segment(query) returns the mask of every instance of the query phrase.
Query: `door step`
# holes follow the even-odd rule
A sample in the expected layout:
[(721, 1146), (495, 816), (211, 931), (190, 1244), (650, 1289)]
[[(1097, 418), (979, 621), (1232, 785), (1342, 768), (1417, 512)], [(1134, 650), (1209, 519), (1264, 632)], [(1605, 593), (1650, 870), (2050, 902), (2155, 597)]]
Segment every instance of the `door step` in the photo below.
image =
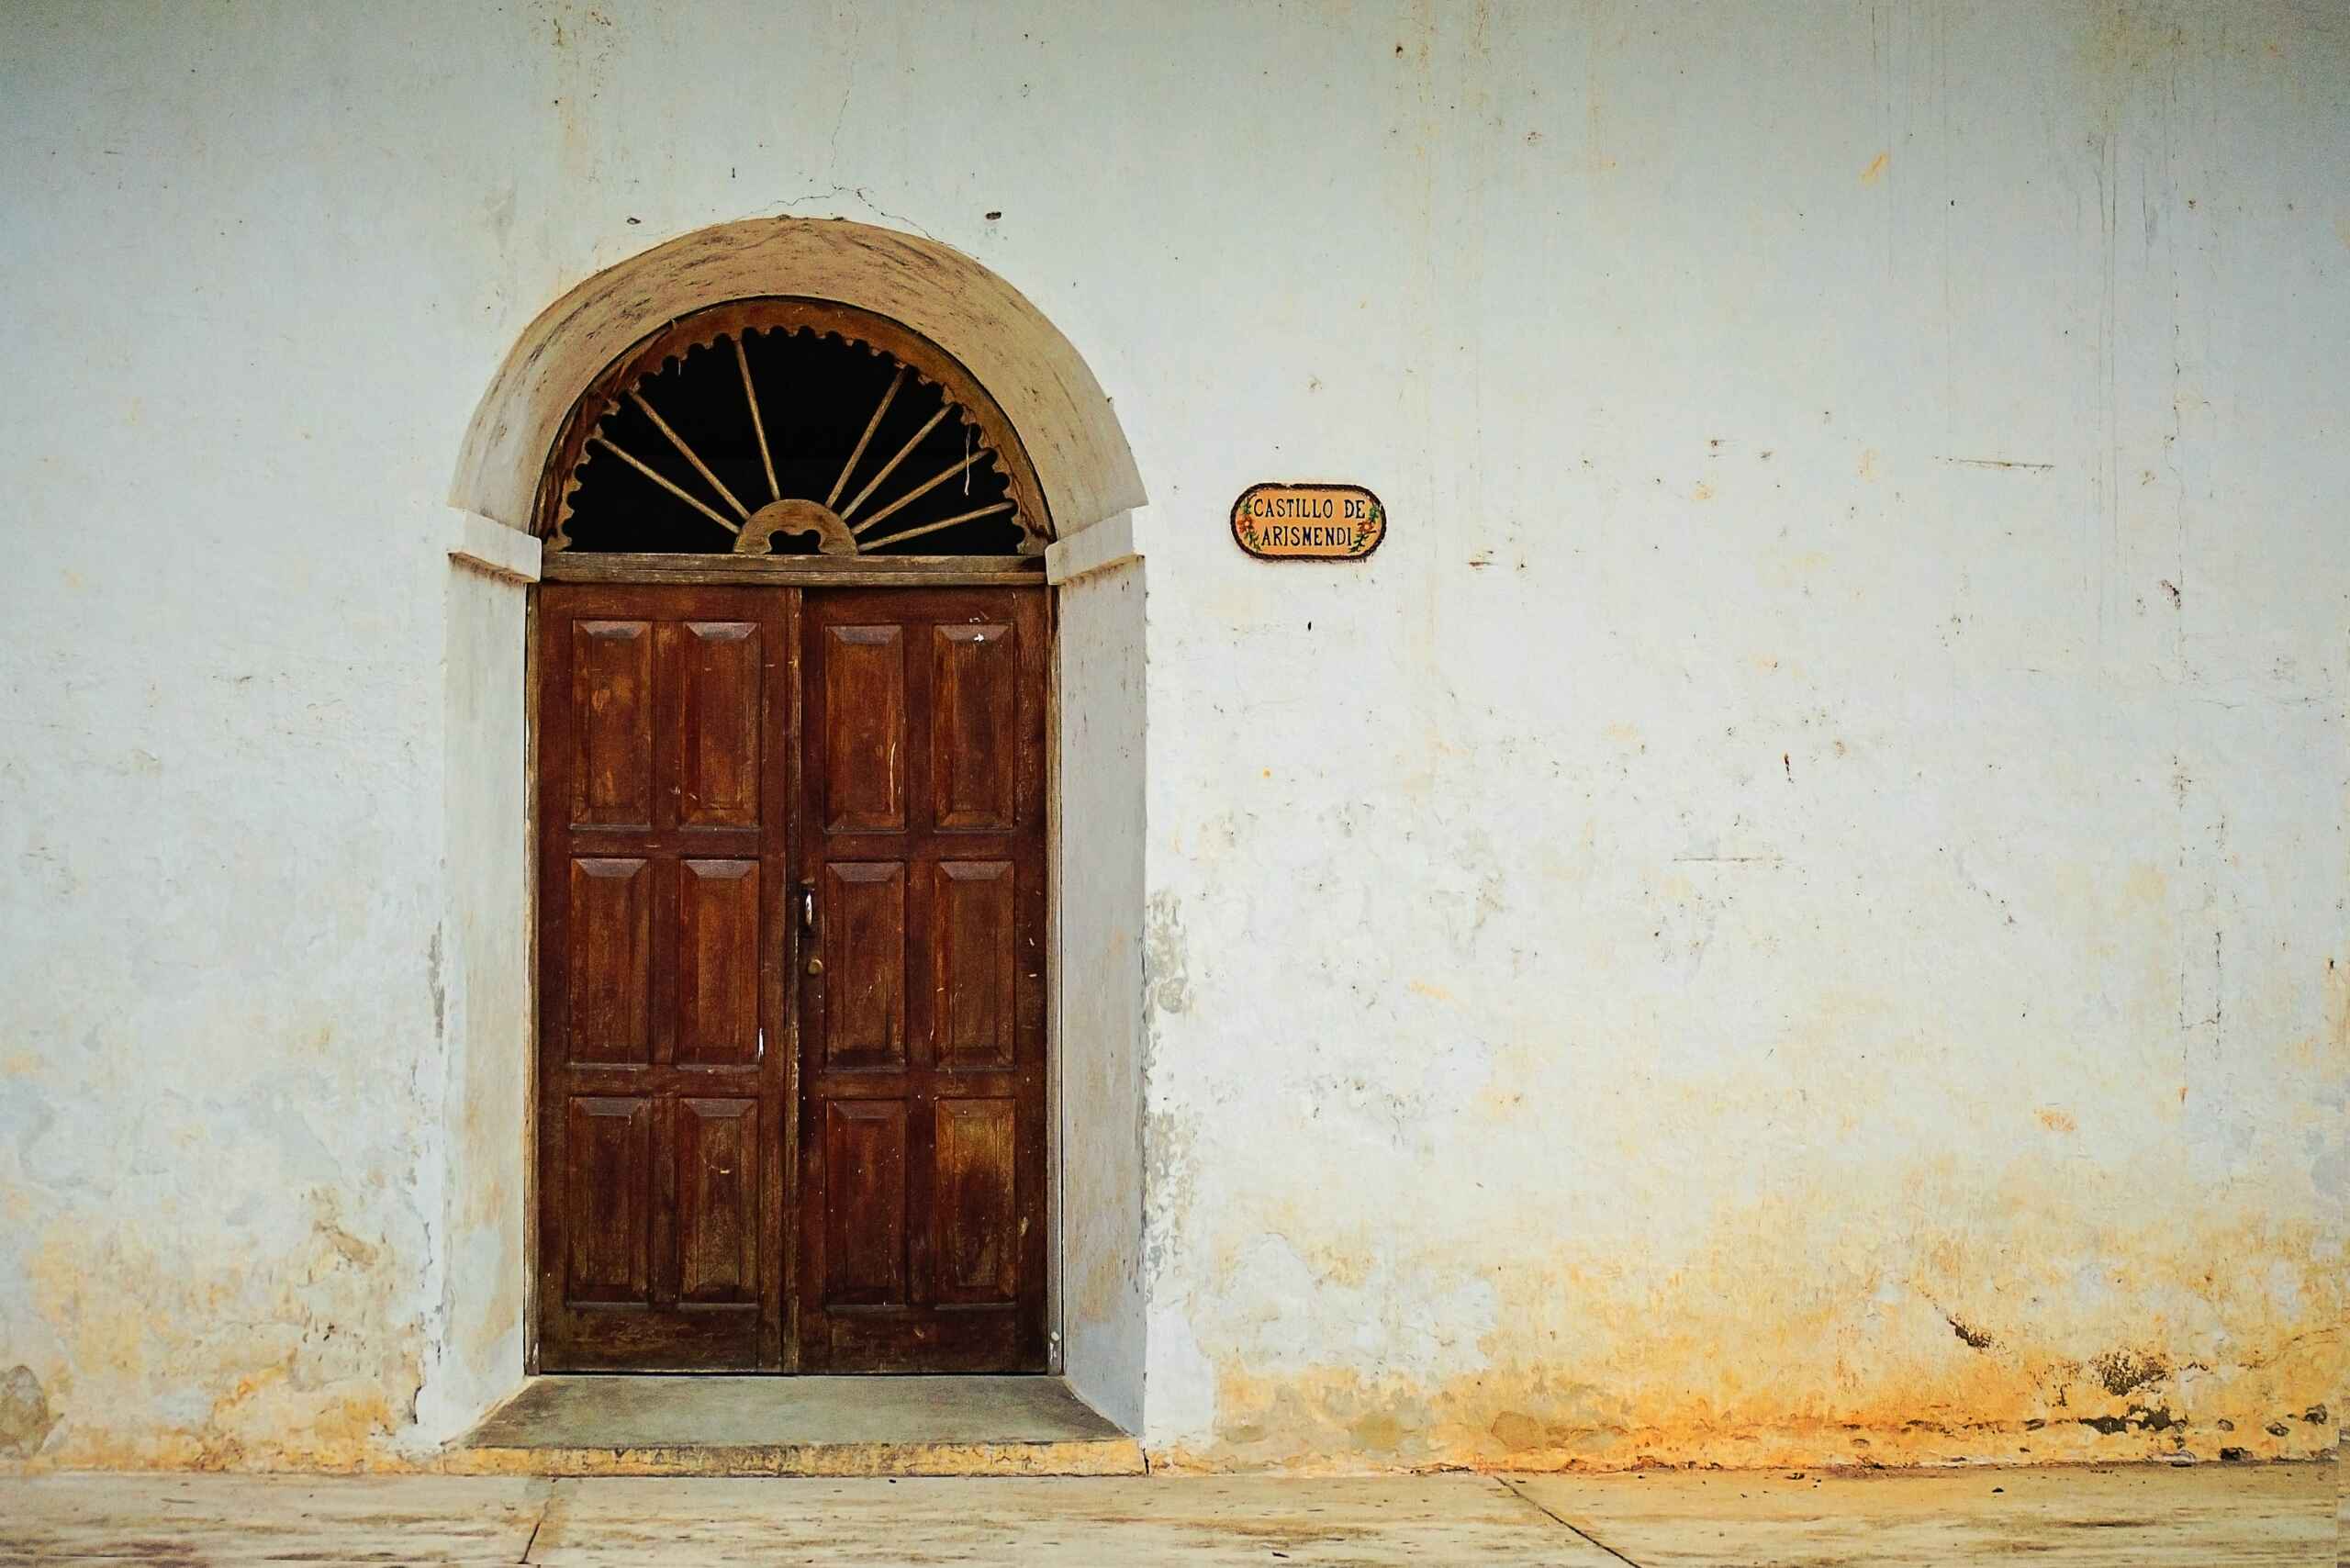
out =
[(699, 1376), (561, 1375), (534, 1378), (443, 1455), (442, 1468), (451, 1473), (557, 1475), (746, 1475), (815, 1476), (1130, 1475), (1147, 1473), (1138, 1443), (1085, 1404), (1058, 1378), (1036, 1376)]

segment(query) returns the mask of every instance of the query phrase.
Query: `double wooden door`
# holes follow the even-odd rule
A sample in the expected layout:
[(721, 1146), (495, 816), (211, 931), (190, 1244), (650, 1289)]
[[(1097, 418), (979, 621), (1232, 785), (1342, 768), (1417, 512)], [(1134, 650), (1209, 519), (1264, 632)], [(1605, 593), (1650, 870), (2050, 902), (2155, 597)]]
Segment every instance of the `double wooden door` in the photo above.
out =
[(1046, 604), (1041, 588), (806, 590), (790, 588), (546, 585), (538, 620), (539, 953), (537, 1327), (541, 1370), (1036, 1371), (1045, 1367)]

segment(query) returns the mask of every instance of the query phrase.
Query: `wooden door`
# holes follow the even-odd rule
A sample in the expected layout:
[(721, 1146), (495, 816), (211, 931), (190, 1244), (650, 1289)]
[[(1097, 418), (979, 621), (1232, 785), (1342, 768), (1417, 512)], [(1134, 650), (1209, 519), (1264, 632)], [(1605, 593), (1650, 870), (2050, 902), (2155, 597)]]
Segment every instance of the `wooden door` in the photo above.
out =
[(537, 633), (540, 849), (538, 1369), (563, 1370), (1042, 1371), (1045, 1367), (1046, 602), (1041, 588), (871, 589), (549, 584), (541, 590)]
[(800, 972), (800, 1226), (796, 1252), (800, 1364), (812, 1371), (1036, 1371), (1045, 1369), (1045, 598), (1037, 588), (810, 593), (801, 633), (805, 730), (796, 898), (810, 932)]
[(540, 1366), (544, 1370), (746, 1370), (781, 1365), (784, 1350), (782, 1222), (786, 1208), (785, 1124), (790, 1071), (784, 977), (793, 605), (788, 594), (760, 588), (546, 586), (539, 599), (540, 1023), (538, 1121)]

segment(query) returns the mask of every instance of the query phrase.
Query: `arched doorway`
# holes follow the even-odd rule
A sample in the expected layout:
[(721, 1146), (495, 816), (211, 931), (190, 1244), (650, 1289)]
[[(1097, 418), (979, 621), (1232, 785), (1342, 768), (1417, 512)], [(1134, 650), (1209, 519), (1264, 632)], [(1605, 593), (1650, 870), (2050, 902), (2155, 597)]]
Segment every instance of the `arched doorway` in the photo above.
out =
[[(842, 222), (765, 220), (699, 230), (594, 276), (549, 308), (517, 342), (471, 426), (453, 498), (468, 512), (545, 535), (545, 584), (534, 591), (539, 887), (535, 1005), (542, 1041), (571, 1002), (570, 862), (646, 860), (641, 894), (621, 867), (577, 868), (588, 899), (611, 894), (597, 951), (657, 953), (668, 923), (667, 969), (645, 958), (641, 986), (598, 980), (580, 994), (636, 1028), (637, 1062), (583, 1060), (587, 1071), (632, 1076), (643, 1092), (591, 1077), (539, 1096), (540, 1132), (580, 1115), (590, 1172), (638, 1170), (643, 1225), (625, 1212), (584, 1247), (586, 1291), (548, 1276), (573, 1253), (538, 1133), (529, 1369), (589, 1363), (540, 1338), (551, 1295), (646, 1325), (667, 1314), (669, 1351), (596, 1357), (595, 1365), (1054, 1367), (1130, 1426), (1138, 1415), (1141, 1368), (1138, 935), (1140, 925), (1139, 562), (1123, 515), (1142, 498), (1122, 435), (1082, 360), (1024, 298), (968, 258), (929, 241)], [(822, 813), (832, 781), (792, 754), (836, 689), (869, 711), (872, 671), (890, 666), (905, 708), (894, 784), (909, 813), (972, 841), (1002, 765), (940, 771), (940, 734), (997, 725), (1010, 692), (1013, 814), (1041, 798), (1042, 877), (1019, 874), (1035, 843), (1008, 846), (1009, 880), (942, 855), (867, 880), (804, 850), (825, 835), (789, 820), (747, 822), (748, 793), (688, 788), (688, 771), (726, 772), (704, 726), (660, 717), (742, 685), (794, 720), (771, 767), (787, 812)], [(943, 1026), (954, 1075), (979, 1072), (1002, 1028), (1043, 1028), (1044, 1083), (954, 1081), (989, 1106), (909, 1082), (898, 1104), (825, 1107), (824, 1130), (859, 1171), (887, 1170), (900, 1146), (933, 1201), (891, 1229), (805, 1217), (815, 1182), (771, 1199), (724, 1188), (744, 1174), (733, 1148), (788, 1130), (797, 1143), (755, 1180), (790, 1183), (816, 1148), (801, 1089), (757, 1080), (785, 1041), (837, 980), (826, 890), (911, 921), (899, 987), (857, 987), (868, 1017), (936, 1068)], [(555, 684), (556, 642), (633, 667), (654, 701), (642, 722), (676, 749), (643, 752), (643, 853), (574, 854), (551, 846), (578, 775), (578, 734), (551, 753), (553, 710), (577, 694), (578, 662)], [(836, 430), (866, 451), (818, 486), (795, 481), (829, 463), (823, 442), (789, 431), (787, 338), (856, 348), (870, 375), (834, 400)], [(890, 1289), (927, 1267), (932, 1310), (978, 1322), (1011, 1303), (1018, 1332), (891, 1346), (866, 1330), (893, 1311)], [(682, 373), (699, 364), (725, 373), (749, 444), (688, 427)], [(1053, 665), (1114, 641), (1115, 660), (1092, 659), (1117, 711), (1093, 697), (1065, 734)], [(702, 1092), (677, 1059), (737, 1050), (750, 1017), (750, 1092)], [(1042, 1216), (1018, 1181), (1021, 1128), (1043, 1123)], [(1057, 649), (1063, 571), (1096, 589)], [(992, 929), (1009, 899), (1015, 938), (1010, 987)], [(1064, 1095), (1058, 1071), (1074, 1028), (1085, 1081)], [(755, 852), (706, 853), (725, 832), (759, 838)], [(737, 821), (662, 819), (664, 794), (699, 812)], [(1074, 778), (1084, 825), (1074, 840), (1061, 809)], [(691, 1360), (696, 1335), (727, 1341), (720, 1362)], [(776, 973), (746, 976), (730, 956), (746, 950)], [(1019, 1258), (994, 1245), (1008, 1205)], [(623, 539), (621, 514), (667, 537)], [(620, 612), (616, 593), (673, 595)], [(745, 644), (788, 650), (771, 673)], [(746, 1311), (759, 1330), (706, 1327)], [(816, 918), (804, 921), (803, 881), (818, 884)], [(820, 1264), (803, 1238), (842, 1239)], [(1085, 863), (1072, 880), (1060, 865), (1073, 842)]]
[(546, 1371), (1046, 1371), (1045, 753), (1049, 633), (1039, 566), (1049, 525), (1025, 451), (987, 392), (936, 345), (870, 312), (830, 302), (769, 297), (716, 305), (666, 326), (617, 359), (583, 392), (547, 464), (537, 529), (550, 552), (537, 622), (541, 986), (538, 1038), (538, 1353)]

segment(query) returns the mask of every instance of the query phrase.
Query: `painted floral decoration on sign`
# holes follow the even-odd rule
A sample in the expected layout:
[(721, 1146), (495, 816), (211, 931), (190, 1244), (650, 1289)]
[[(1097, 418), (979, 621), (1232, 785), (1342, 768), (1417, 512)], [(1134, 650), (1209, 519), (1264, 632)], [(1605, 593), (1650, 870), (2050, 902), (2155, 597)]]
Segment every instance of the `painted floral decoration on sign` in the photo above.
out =
[(1370, 554), (1384, 538), (1386, 513), (1376, 495), (1361, 486), (1328, 483), (1264, 483), (1250, 487), (1235, 501), (1231, 521), (1235, 541), (1245, 553), (1260, 559), (1359, 560)]

